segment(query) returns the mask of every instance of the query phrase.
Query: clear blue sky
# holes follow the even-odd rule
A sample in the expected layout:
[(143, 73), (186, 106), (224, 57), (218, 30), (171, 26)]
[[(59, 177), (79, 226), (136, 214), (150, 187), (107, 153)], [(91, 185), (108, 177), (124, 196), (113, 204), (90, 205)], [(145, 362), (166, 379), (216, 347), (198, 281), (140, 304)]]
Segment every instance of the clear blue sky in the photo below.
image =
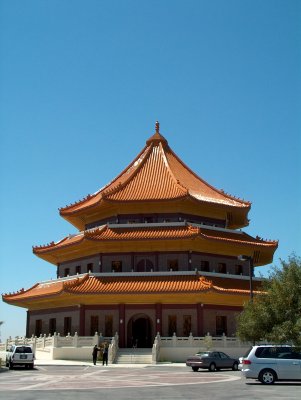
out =
[[(12, 292), (56, 276), (56, 267), (32, 255), (32, 246), (55, 241), (77, 230), (59, 216), (57, 209), (96, 191), (115, 177), (138, 154), (154, 131), (155, 120), (160, 120), (161, 131), (174, 151), (197, 173), (214, 186), (252, 202), (250, 226), (244, 231), (270, 239), (279, 239), (279, 246), (274, 259), (276, 265), (294, 251), (301, 256), (301, 173), (300, 169), (301, 51), (301, 2), (292, 0), (271, 1), (263, 0), (181, 0), (126, 0), (72, 0), (1, 0), (0, 5), (0, 187), (1, 193), (0, 250), (1, 293)], [(1, 303), (2, 337), (25, 334), (26, 310)], [(260, 270), (268, 274), (269, 266)]]

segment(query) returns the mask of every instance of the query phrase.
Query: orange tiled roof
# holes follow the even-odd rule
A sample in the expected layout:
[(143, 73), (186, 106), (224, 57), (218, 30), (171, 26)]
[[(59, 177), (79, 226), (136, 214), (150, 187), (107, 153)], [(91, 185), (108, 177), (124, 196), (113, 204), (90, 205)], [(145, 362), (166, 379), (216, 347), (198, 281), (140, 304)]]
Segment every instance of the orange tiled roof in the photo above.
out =
[[(223, 293), (249, 294), (249, 289), (236, 287), (238, 285), (233, 285), (234, 287), (223, 287), (215, 285), (204, 277), (197, 274), (191, 275), (164, 275), (122, 276), (97, 276), (86, 274), (83, 276), (79, 277), (46, 282), (38, 284), (27, 290), (3, 295), (3, 300), (9, 303), (32, 299), (32, 300), (46, 296), (56, 296), (62, 293), (76, 294), (80, 295), (97, 294), (103, 295), (110, 294), (124, 294), (179, 293), (195, 293), (207, 291), (213, 291)], [(220, 278), (219, 283), (224, 283)], [(228, 284), (223, 286), (229, 286), (229, 282)]]
[(238, 231), (222, 230), (212, 230), (204, 228), (200, 228), (200, 235), (204, 238), (211, 240), (224, 241), (229, 242), (233, 242), (250, 245), (254, 245), (268, 247), (277, 247), (279, 241), (269, 240), (265, 240), (257, 236), (255, 238), (249, 235), (242, 231)]
[(39, 283), (30, 288), (26, 290), (22, 289), (15, 293), (4, 294), (2, 299), (12, 301), (17, 300), (21, 300), (29, 298), (35, 298), (45, 296), (53, 295), (57, 295), (63, 292), (70, 286), (75, 287), (80, 284), (85, 280), (89, 278), (88, 274), (78, 277), (73, 277), (61, 279)]
[(199, 177), (184, 164), (170, 148), (167, 141), (159, 132), (159, 125), (157, 122), (156, 127), (156, 133), (149, 139), (148, 139), (144, 148), (127, 168), (110, 183), (94, 194), (90, 195), (78, 202), (62, 208), (60, 210), (61, 215), (68, 215), (98, 205), (101, 201), (120, 202), (153, 201), (179, 199), (189, 197), (202, 202), (219, 204), (239, 208), (250, 209), (250, 202), (239, 199), (213, 187)]
[(34, 254), (40, 254), (49, 251), (57, 250), (69, 246), (76, 246), (85, 240), (92, 241), (110, 241), (160, 240), (190, 239), (199, 237), (205, 240), (212, 240), (257, 246), (272, 247), (277, 247), (278, 241), (266, 241), (259, 238), (254, 238), (244, 232), (210, 228), (202, 227), (187, 223), (179, 223), (177, 227), (176, 224), (170, 225), (144, 224), (129, 224), (128, 227), (114, 225), (114, 228), (109, 225), (104, 225), (101, 227), (82, 232), (77, 235), (67, 237), (56, 243), (52, 242), (46, 245), (33, 247)]

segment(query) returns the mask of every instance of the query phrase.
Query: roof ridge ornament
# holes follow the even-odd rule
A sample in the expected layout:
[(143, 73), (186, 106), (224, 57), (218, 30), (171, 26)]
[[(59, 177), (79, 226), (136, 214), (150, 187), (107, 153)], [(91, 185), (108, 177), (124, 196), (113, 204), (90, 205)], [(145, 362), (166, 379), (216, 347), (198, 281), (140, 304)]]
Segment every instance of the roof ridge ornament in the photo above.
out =
[(159, 121), (156, 121), (155, 126), (155, 132), (146, 142), (147, 146), (151, 145), (152, 144), (159, 145), (157, 144), (161, 143), (164, 145), (168, 145), (168, 142), (160, 132), (160, 125)]

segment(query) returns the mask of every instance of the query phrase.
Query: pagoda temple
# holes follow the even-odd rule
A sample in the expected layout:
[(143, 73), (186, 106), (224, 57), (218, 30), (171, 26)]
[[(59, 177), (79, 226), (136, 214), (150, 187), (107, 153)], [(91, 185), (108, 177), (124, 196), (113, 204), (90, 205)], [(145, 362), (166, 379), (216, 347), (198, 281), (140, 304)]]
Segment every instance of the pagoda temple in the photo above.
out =
[(250, 202), (235, 197), (213, 187), (196, 174), (174, 153), (161, 133), (157, 122), (154, 134), (146, 141), (146, 145), (131, 163), (115, 179), (95, 193), (79, 201), (60, 209), (60, 215), (77, 228), (76, 232), (58, 241), (45, 245), (33, 247), (34, 254), (57, 267), (57, 279), (38, 283), (29, 289), (2, 296), (5, 302), (27, 309), (27, 336), (58, 332), (62, 335), (78, 333), (83, 336), (90, 336), (99, 331), (105, 336), (112, 336), (118, 331), (120, 347), (151, 347), (157, 332), (162, 336), (190, 336), (202, 336), (208, 332), (214, 335), (236, 335), (236, 317), (252, 294), (260, 290), (261, 280), (253, 276), (253, 267), (262, 266), (272, 262), (278, 243), (251, 236), (241, 230), (249, 224), (248, 216), (251, 206)]

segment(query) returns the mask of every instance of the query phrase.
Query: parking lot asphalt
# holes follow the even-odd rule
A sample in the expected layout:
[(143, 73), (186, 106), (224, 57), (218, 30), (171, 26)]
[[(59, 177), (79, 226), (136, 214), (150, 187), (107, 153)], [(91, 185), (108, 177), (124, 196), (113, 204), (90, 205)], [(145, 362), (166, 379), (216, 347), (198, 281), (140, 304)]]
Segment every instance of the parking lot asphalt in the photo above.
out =
[(114, 365), (104, 366), (100, 365), (94, 366), (90, 363), (61, 362), (54, 365), (38, 363), (33, 370), (28, 370), (18, 366), (12, 370), (4, 369), (5, 373), (0, 373), (0, 397), (8, 400), (17, 399), (40, 399), (51, 400), (57, 398), (69, 400), (74, 399), (85, 399), (124, 400), (128, 399), (137, 400), (145, 400), (157, 398), (166, 400), (191, 399), (268, 399), (301, 399), (301, 383), (276, 383), (270, 386), (265, 386), (256, 381), (246, 381), (241, 375), (241, 371), (221, 371), (212, 373), (205, 370), (196, 373), (183, 364), (132, 365)]

